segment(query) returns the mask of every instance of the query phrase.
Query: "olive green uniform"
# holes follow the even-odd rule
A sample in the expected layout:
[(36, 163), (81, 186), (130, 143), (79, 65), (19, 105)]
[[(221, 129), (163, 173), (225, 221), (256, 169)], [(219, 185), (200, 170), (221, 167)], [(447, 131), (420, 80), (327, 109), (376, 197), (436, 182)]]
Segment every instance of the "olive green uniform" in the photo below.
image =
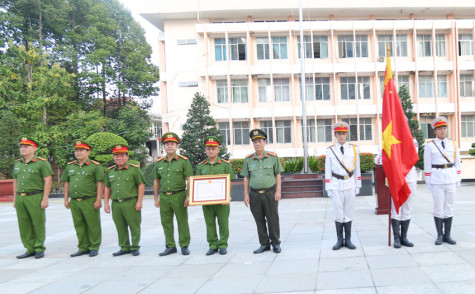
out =
[(78, 245), (79, 251), (83, 251), (98, 250), (101, 243), (101, 233), (100, 210), (94, 208), (94, 204), (97, 198), (97, 183), (104, 181), (104, 171), (100, 164), (94, 161), (88, 160), (81, 166), (77, 160), (69, 163), (68, 164), (61, 178), (62, 182), (69, 182), (69, 196), (71, 197), (70, 208), (76, 233), (78, 240)]
[[(138, 186), (146, 181), (145, 180), (140, 169), (138, 166), (127, 163), (120, 169), (115, 165), (109, 168), (105, 177), (104, 186), (111, 188), (112, 212), (112, 216), (117, 229), (119, 245), (123, 251), (139, 250), (139, 245), (141, 233), (141, 211), (136, 211), (135, 207), (138, 199)], [(131, 244), (129, 240), (129, 228), (131, 235)]]
[(255, 153), (246, 157), (244, 161), (241, 173), (242, 176), (249, 178), (250, 196), (250, 208), (255, 220), (257, 226), (259, 241), (262, 246), (276, 245), (280, 245), (280, 233), (278, 209), (278, 201), (275, 201), (276, 183), (276, 175), (284, 171), (276, 154), (265, 151), (261, 160)]
[[(207, 228), (207, 239), (210, 249), (226, 248), (228, 247), (229, 229), (228, 223), (229, 219), (230, 209), (230, 205), (215, 204), (217, 205), (203, 205), (202, 207)], [(215, 163), (211, 164), (208, 160), (203, 161), (197, 166), (196, 175), (206, 175), (225, 174), (229, 174), (232, 181), (235, 177), (231, 164), (223, 160), (218, 157)], [(216, 227), (216, 218), (218, 223), (220, 238), (218, 238)]]
[[(53, 175), (50, 164), (44, 159), (34, 156), (34, 158), (27, 163), (22, 158), (14, 164), (13, 178), (17, 180), (15, 203), (21, 240), (28, 253), (41, 252), (45, 251), (45, 210), (41, 208), (41, 203), (43, 198), (44, 178)], [(25, 195), (33, 192), (34, 194), (26, 196)]]
[(180, 247), (185, 247), (189, 246), (190, 238), (187, 207), (184, 207), (184, 202), (187, 196), (186, 187), (186, 178), (193, 175), (193, 170), (190, 161), (185, 157), (176, 155), (170, 162), (166, 157), (158, 158), (153, 172), (154, 178), (160, 180), (160, 190), (159, 194), (160, 206), (160, 213), (161, 221), (165, 236), (166, 247), (176, 247), (174, 236), (173, 216), (176, 215), (178, 228), (179, 242)]

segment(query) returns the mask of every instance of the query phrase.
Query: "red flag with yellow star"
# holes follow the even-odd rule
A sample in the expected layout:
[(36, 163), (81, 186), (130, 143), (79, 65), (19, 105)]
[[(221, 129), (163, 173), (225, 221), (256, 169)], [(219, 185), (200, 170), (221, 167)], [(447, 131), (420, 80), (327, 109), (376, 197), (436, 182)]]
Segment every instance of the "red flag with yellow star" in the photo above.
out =
[(388, 182), (389, 187), (395, 208), (398, 213), (400, 207), (407, 199), (410, 195), (411, 191), (407, 183), (405, 178), (411, 169), (418, 160), (418, 155), (414, 146), (413, 138), (406, 119), (393, 79), (389, 55), (388, 53), (384, 83), (383, 106), (382, 113), (383, 149), (382, 153), (383, 159), (383, 166)]

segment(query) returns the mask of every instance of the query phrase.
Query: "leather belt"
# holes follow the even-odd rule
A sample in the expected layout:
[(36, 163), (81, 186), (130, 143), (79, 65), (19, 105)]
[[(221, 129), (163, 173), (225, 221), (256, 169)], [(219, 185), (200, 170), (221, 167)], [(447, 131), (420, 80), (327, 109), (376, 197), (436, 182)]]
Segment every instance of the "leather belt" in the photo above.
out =
[(76, 201), (80, 201), (79, 202), (90, 198), (97, 197), (95, 196), (83, 196), (85, 197), (75, 198), (70, 198)]
[(348, 175), (343, 176), (332, 172), (332, 176), (338, 179), (345, 180), (349, 179), (353, 175), (353, 171), (352, 171), (347, 174)]
[(136, 197), (132, 197), (120, 199), (119, 198), (117, 199), (111, 199), (114, 201), (120, 203), (128, 201), (134, 199), (138, 198), (138, 196), (134, 196)]
[(35, 190), (37, 191), (27, 192), (17, 192), (17, 195), (24, 197), (25, 196), (35, 195), (36, 194), (43, 193), (43, 190)]
[(162, 193), (168, 196), (169, 196), (185, 191), (185, 189), (183, 189), (178, 191), (174, 191), (160, 192)]
[(452, 164), (446, 163), (448, 164), (436, 165), (432, 165), (432, 168), (439, 168), (441, 169), (450, 168), (454, 166), (454, 164), (450, 163)]
[(271, 186), (273, 187), (262, 189), (254, 189), (252, 188), (250, 189), (251, 191), (252, 192), (260, 194), (264, 194), (269, 191), (271, 191), (275, 189), (275, 186)]

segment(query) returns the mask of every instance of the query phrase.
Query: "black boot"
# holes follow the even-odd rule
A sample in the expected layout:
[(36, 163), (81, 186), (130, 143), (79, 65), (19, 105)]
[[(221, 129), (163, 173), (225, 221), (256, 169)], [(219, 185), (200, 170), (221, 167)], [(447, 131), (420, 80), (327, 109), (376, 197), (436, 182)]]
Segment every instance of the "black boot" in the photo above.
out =
[(401, 248), (401, 243), (399, 231), (400, 223), (400, 221), (396, 219), (391, 219), (391, 222), (393, 231), (394, 241), (394, 245), (393, 243), (394, 248)]
[(449, 244), (453, 245), (457, 244), (455, 243), (457, 242), (450, 237), (452, 221), (452, 217), (444, 219), (444, 234), (443, 241)]
[(410, 218), (409, 220), (401, 221), (401, 245), (408, 247), (412, 247), (415, 245), (407, 239), (407, 233), (409, 226), (410, 222)]
[(346, 223), (344, 223), (345, 233), (345, 246), (349, 249), (356, 249), (356, 247), (351, 241), (351, 231), (352, 221)]
[(335, 221), (336, 230), (337, 234), (337, 241), (335, 245), (333, 246), (333, 250), (337, 250), (344, 246), (343, 241), (343, 223), (342, 223)]
[(441, 245), (443, 242), (443, 232), (442, 234), (443, 219), (436, 217), (434, 217), (435, 224), (437, 232), (437, 238), (435, 242), (435, 245)]

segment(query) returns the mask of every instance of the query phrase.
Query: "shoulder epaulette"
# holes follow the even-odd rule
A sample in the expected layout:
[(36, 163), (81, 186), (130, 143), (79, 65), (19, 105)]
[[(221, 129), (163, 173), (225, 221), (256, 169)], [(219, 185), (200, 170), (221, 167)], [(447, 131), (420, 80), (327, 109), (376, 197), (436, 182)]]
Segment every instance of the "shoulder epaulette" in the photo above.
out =
[(100, 165), (100, 163), (96, 161), (92, 160), (91, 161), (91, 162), (97, 165)]
[(198, 165), (200, 165), (206, 162), (206, 160), (201, 161), (203, 162), (198, 163)]
[(116, 165), (114, 165), (110, 167), (107, 169), (111, 169), (116, 167)]
[(224, 162), (230, 164), (230, 161), (224, 159), (220, 159)]
[(47, 159), (40, 157), (36, 157), (39, 159), (43, 161), (47, 161)]
[(160, 157), (155, 161), (157, 162), (161, 161), (165, 159), (165, 157)]
[(271, 155), (272, 156), (278, 157), (277, 156), (277, 154), (273, 152), (268, 151), (267, 153)]
[(22, 161), (21, 157), (20, 159), (15, 160), (17, 161)]
[(246, 156), (245, 157), (245, 158), (249, 158), (249, 157), (253, 156), (254, 153), (252, 153)]
[(74, 164), (78, 161), (70, 161), (72, 162), (68, 162), (67, 165)]
[(430, 143), (434, 141), (436, 139), (431, 139), (426, 142), (426, 143)]
[(332, 145), (326, 148), (329, 149), (333, 147), (334, 146), (336, 145)]
[(130, 163), (131, 166), (138, 168), (140, 168), (140, 166), (139, 165)]
[(182, 155), (179, 155), (179, 157), (181, 157), (183, 159), (188, 160), (188, 158)]

